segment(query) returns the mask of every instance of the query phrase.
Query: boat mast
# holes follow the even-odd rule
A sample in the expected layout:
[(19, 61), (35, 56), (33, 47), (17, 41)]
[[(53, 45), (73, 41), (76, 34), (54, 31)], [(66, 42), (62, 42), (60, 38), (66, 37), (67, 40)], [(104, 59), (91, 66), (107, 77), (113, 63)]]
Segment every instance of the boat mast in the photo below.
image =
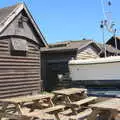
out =
[(116, 52), (116, 57), (118, 54), (117, 48), (118, 50), (117, 45), (116, 34), (116, 30), (115, 28), (114, 35), (115, 44)]
[(102, 30), (102, 36), (103, 42), (104, 54), (105, 58), (106, 56), (106, 47), (105, 43), (105, 39), (104, 35), (105, 37), (104, 32), (104, 21), (101, 21), (101, 23), (100, 27)]
[[(106, 30), (110, 33), (112, 33), (115, 41), (116, 55), (118, 55), (117, 50), (117, 45), (116, 34), (116, 30), (117, 32), (116, 28), (112, 28), (116, 25), (115, 24), (112, 20), (112, 15), (111, 8), (112, 4), (110, 0), (106, 0), (107, 4), (105, 2), (104, 4), (104, 0), (101, 0), (102, 9), (104, 17), (104, 20), (101, 21), (101, 25), (100, 26), (102, 29), (103, 43), (105, 58), (106, 56), (106, 51), (105, 38), (104, 34), (105, 30), (106, 27)], [(105, 4), (107, 5), (108, 10), (105, 11)]]

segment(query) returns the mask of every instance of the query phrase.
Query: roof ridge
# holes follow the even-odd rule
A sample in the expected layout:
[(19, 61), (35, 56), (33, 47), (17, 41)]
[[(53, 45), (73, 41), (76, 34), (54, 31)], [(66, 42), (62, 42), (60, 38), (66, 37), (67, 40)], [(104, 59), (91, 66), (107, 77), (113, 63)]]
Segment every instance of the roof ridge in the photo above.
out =
[(89, 39), (82, 40), (84, 39), (80, 40), (72, 40), (69, 42), (76, 42), (87, 41), (94, 41)]
[(2, 9), (7, 9), (14, 6), (17, 6), (19, 3), (12, 5), (1, 8), (0, 7), (0, 11)]
[(94, 41), (91, 39), (87, 39), (83, 40), (84, 39), (80, 40), (67, 40), (54, 43), (52, 44), (65, 44), (73, 42), (77, 42), (86, 41)]

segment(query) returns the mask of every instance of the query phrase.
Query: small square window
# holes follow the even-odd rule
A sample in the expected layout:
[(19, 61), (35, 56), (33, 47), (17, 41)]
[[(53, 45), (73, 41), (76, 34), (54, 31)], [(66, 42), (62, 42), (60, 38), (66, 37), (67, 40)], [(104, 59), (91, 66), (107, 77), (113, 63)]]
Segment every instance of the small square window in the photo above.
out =
[(23, 39), (17, 38), (11, 38), (10, 43), (10, 47), (11, 55), (16, 56), (26, 56), (26, 53), (28, 49), (27, 41)]
[(20, 19), (19, 21), (18, 19), (18, 27), (20, 28), (24, 28), (23, 23), (24, 22)]

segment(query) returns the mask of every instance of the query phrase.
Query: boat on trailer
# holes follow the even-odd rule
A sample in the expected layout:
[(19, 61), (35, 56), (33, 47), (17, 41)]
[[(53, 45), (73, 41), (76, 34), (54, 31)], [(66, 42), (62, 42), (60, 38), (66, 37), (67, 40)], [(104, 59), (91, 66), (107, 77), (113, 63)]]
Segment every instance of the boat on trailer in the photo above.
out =
[(111, 56), (113, 57), (99, 58), (95, 59), (79, 60), (70, 60), (69, 62), (69, 66), (70, 76), (72, 80), (73, 83), (75, 83), (86, 86), (103, 86), (120, 87), (120, 56)]

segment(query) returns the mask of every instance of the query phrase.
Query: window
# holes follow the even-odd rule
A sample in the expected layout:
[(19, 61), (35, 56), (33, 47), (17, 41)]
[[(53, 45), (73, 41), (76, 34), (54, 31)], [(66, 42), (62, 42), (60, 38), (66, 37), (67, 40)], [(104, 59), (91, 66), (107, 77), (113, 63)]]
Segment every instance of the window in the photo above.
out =
[(24, 28), (24, 22), (27, 22), (28, 20), (28, 18), (22, 15), (21, 16), (18, 20), (18, 27), (20, 28)]
[(10, 43), (10, 49), (11, 55), (16, 56), (26, 56), (26, 53), (28, 49), (27, 41), (23, 39), (17, 38), (11, 38)]
[(18, 21), (18, 27), (20, 28), (24, 28), (23, 23), (22, 16)]

